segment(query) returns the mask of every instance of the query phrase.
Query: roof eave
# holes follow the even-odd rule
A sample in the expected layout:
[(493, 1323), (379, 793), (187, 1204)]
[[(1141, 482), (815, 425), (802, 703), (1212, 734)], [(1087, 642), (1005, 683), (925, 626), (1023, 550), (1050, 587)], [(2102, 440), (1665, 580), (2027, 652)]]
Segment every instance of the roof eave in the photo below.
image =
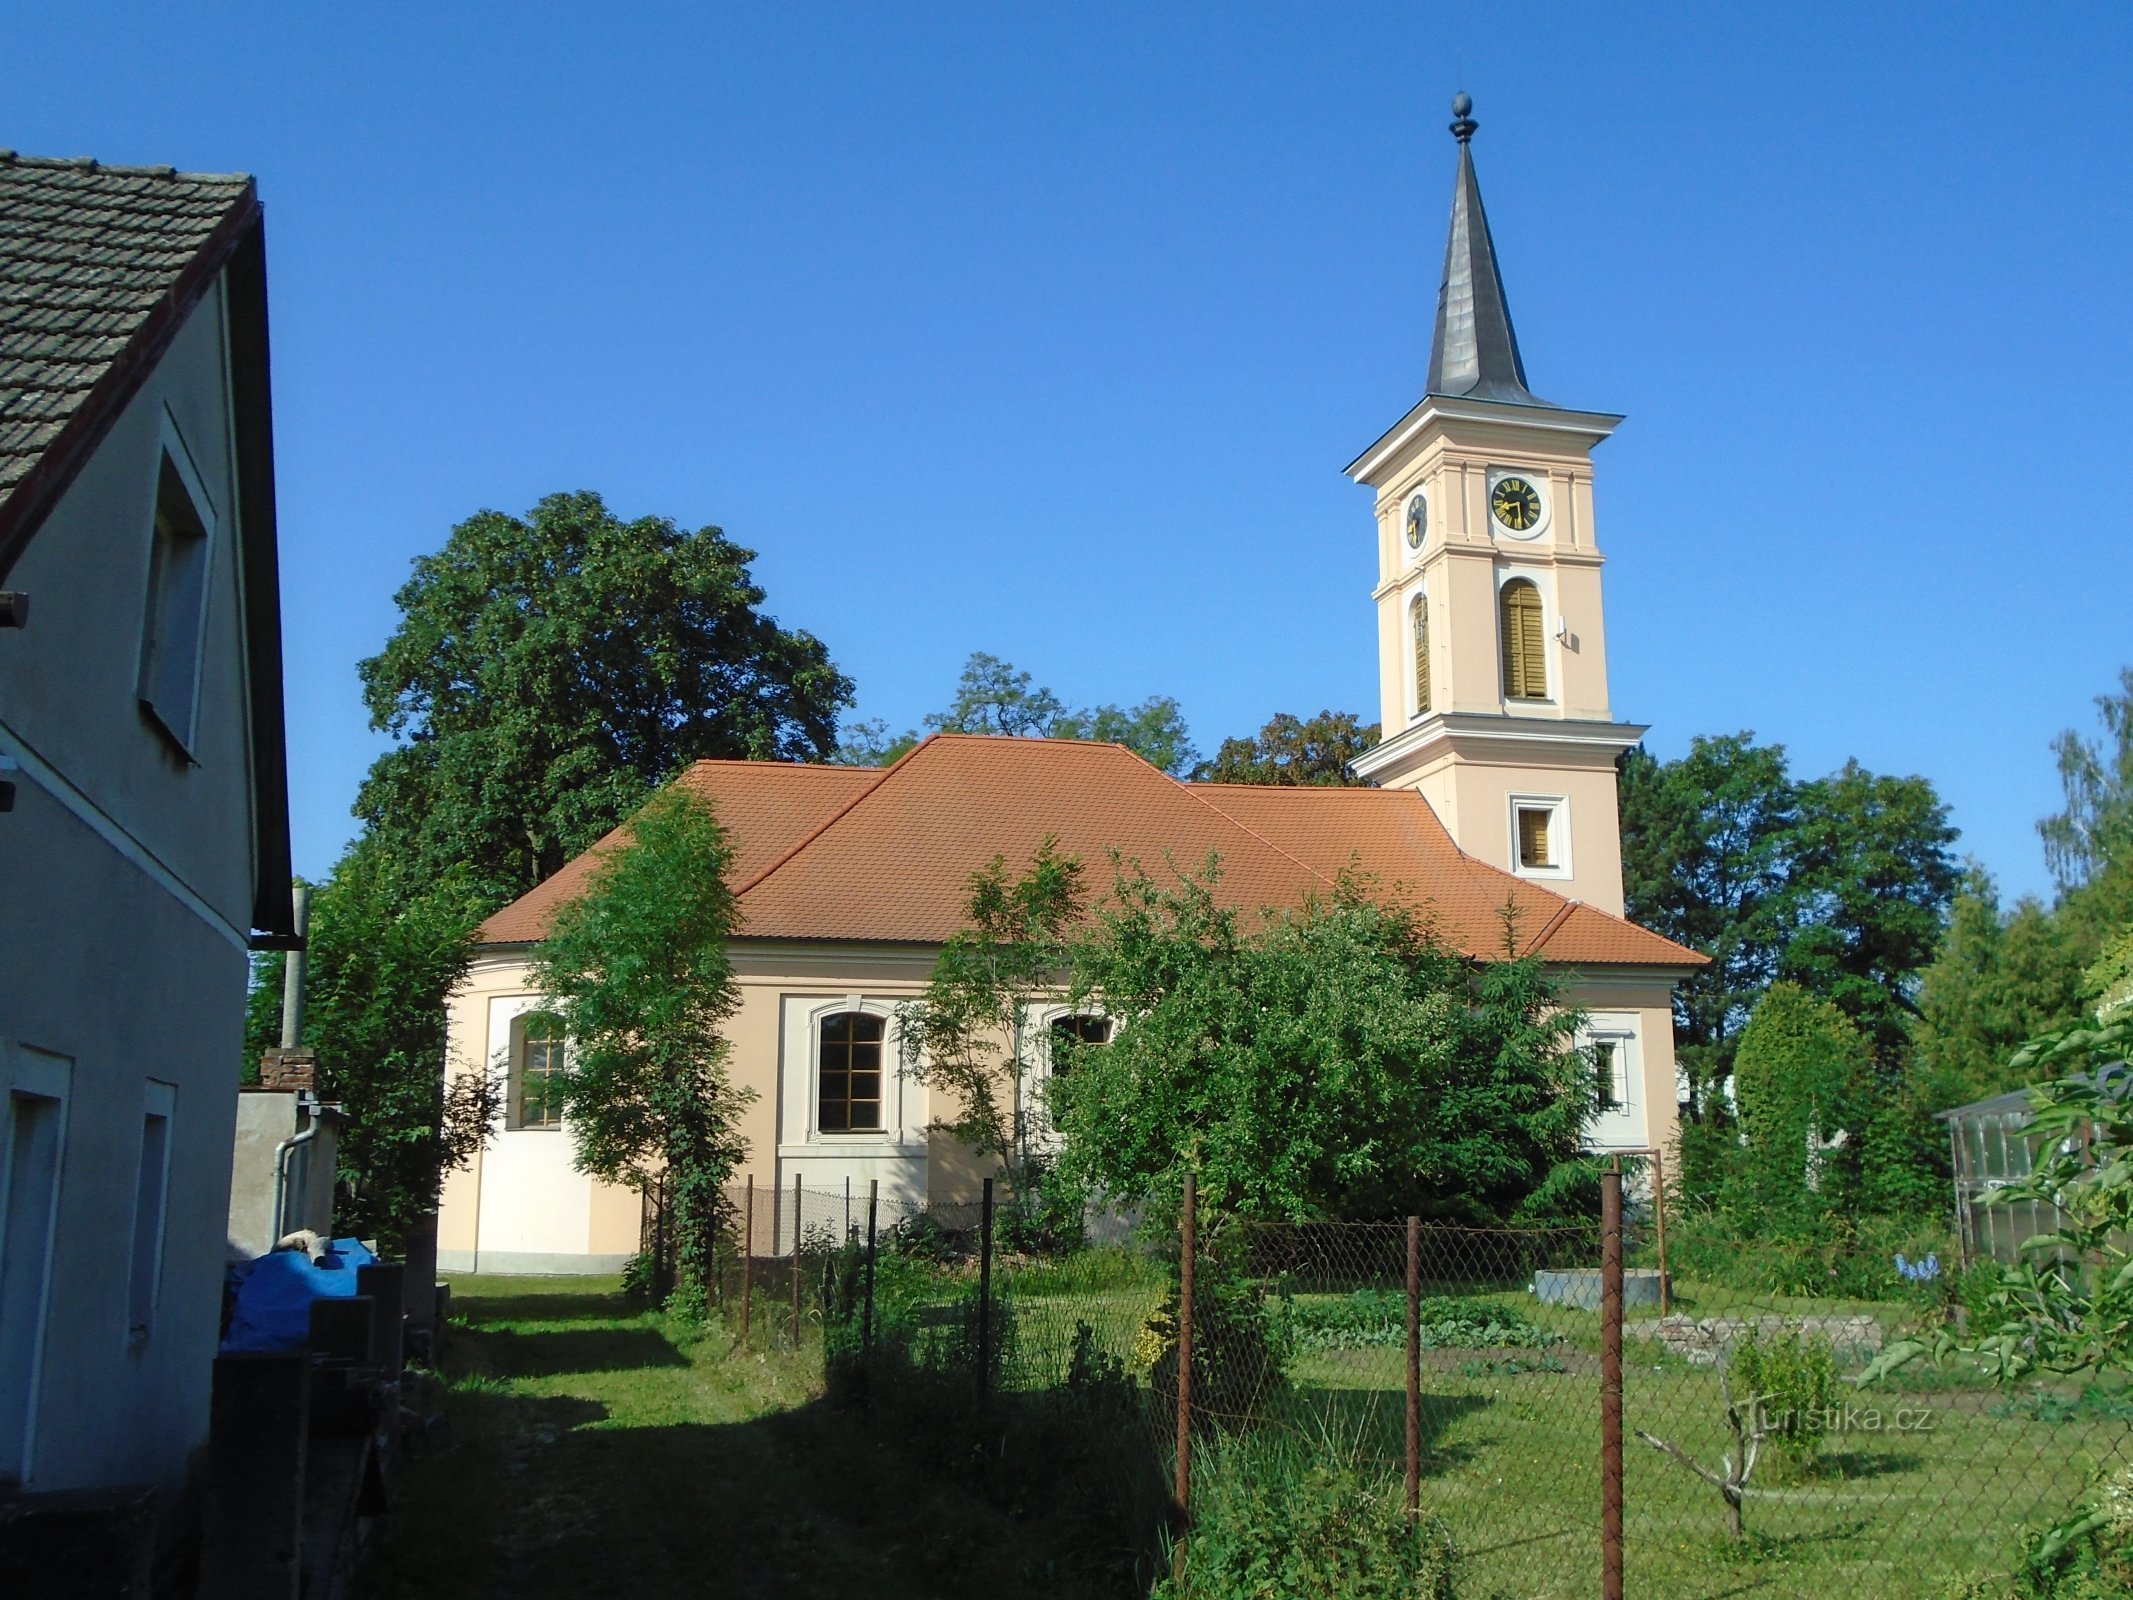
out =
[(1346, 476), (1359, 482), (1371, 483), (1386, 464), (1434, 422), (1460, 422), (1491, 424), (1570, 436), (1589, 449), (1606, 439), (1624, 419), (1624, 415), (1571, 409), (1544, 403), (1428, 394), (1343, 469)]

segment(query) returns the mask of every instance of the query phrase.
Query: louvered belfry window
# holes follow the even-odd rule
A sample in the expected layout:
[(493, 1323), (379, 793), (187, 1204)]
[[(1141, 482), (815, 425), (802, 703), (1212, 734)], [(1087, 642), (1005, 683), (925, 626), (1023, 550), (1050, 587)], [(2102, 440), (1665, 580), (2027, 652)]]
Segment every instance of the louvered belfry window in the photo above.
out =
[(1551, 852), (1551, 815), (1547, 809), (1520, 807), (1517, 812), (1519, 865), (1524, 868), (1548, 868), (1556, 865)]
[(1417, 598), (1413, 608), (1413, 637), (1416, 715), (1426, 714), (1431, 709), (1431, 692), (1428, 611), (1426, 598)]
[(1503, 687), (1507, 699), (1544, 699), (1548, 696), (1541, 600), (1537, 587), (1527, 579), (1515, 579), (1503, 585), (1500, 598)]

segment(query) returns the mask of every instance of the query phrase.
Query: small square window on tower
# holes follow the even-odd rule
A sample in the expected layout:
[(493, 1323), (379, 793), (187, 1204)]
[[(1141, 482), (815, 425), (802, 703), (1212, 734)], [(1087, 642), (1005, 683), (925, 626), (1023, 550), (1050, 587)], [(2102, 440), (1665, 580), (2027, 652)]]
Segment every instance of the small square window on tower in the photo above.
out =
[(1513, 795), (1510, 800), (1513, 868), (1522, 875), (1550, 878), (1568, 877), (1570, 868), (1566, 801), (1560, 796)]

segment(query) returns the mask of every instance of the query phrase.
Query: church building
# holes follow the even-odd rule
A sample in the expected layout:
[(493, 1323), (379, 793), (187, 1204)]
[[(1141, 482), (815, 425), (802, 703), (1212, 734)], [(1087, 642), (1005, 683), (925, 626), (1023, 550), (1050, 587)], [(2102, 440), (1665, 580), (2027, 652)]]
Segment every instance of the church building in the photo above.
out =
[[(1177, 782), (1118, 745), (937, 735), (883, 769), (706, 760), (679, 780), (712, 801), (731, 841), (740, 930), (729, 950), (741, 1003), (729, 1025), (733, 1079), (756, 1095), (744, 1116), (745, 1175), (772, 1192), (879, 1188), (899, 1208), (971, 1200), (986, 1172), (975, 1154), (933, 1129), (932, 1089), (897, 1072), (899, 1009), (923, 991), (942, 943), (963, 923), (969, 876), (999, 855), (1015, 870), (1049, 836), (1096, 868), (1112, 850), (1150, 864), (1221, 857), (1220, 897), (1241, 909), (1294, 908), (1327, 892), (1351, 861), (1420, 910), (1442, 940), (1479, 960), (1538, 953), (1564, 980), (1601, 1080), (1588, 1146), (1616, 1151), (1670, 1146), (1677, 1132), (1671, 989), (1705, 958), (1624, 920), (1615, 762), (1645, 731), (1612, 718), (1590, 453), (1622, 419), (1545, 402), (1529, 392), (1471, 156), (1472, 108), (1463, 94), (1454, 104), (1458, 162), (1442, 284), (1423, 398), (1347, 469), (1375, 492), (1381, 742), (1354, 764), (1370, 788), (1280, 788)], [(530, 980), (530, 951), (621, 830), (485, 923), (472, 969), (450, 1003), (447, 1073), (491, 1071), (505, 1080), (504, 1115), (470, 1168), (448, 1176), (440, 1219), (439, 1266), (448, 1271), (614, 1271), (639, 1247), (639, 1197), (579, 1174), (553, 1089), (566, 1046)], [(1024, 1035), (1039, 1041), (1089, 1026), (1062, 1003), (1031, 1006)], [(1041, 1051), (1017, 1097), (1041, 1108), (1046, 1066)]]

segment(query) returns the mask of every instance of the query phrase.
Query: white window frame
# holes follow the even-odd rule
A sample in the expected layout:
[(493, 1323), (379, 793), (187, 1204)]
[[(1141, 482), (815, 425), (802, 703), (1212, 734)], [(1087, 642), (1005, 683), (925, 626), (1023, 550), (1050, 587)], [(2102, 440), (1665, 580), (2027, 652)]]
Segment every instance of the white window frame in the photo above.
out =
[[(857, 994), (823, 1002), (805, 1013), (807, 1068), (805, 1122), (808, 1143), (841, 1147), (901, 1143), (902, 1122), (900, 1010), (894, 1003)], [(820, 1123), (822, 1079), (822, 1030), (829, 1017), (853, 1012), (878, 1017), (884, 1022), (881, 1046), (881, 1126), (874, 1129), (824, 1129)]]
[(1024, 1021), (1025, 1038), (1033, 1042), (1025, 1051), (1027, 1071), (1019, 1091), (1023, 1099), (1023, 1135), (1029, 1147), (1044, 1153), (1056, 1150), (1064, 1140), (1050, 1119), (1048, 1096), (1052, 1075), (1051, 1044), (1053, 1023), (1068, 1017), (1091, 1016), (1106, 1021), (1115, 1035), (1117, 1021), (1100, 1007), (1078, 1006), (1059, 1001), (1025, 1007)]
[[(167, 407), (161, 414), (157, 466), (149, 488), (149, 561), (136, 697), (151, 720), (169, 736), (189, 762), (197, 762), (199, 706), (216, 558), (221, 543), (218, 512)], [(182, 492), (200, 532), (199, 592), (191, 616), (167, 617), (167, 592), (171, 575), (164, 558), (164, 541), (160, 526), (166, 466)], [(191, 638), (176, 641), (189, 655), (190, 681), (183, 688), (181, 704), (171, 704), (161, 690), (159, 664), (173, 642), (165, 625), (175, 621), (180, 634), (189, 629)]]
[[(153, 1333), (160, 1301), (168, 1223), (169, 1178), (175, 1137), (176, 1085), (148, 1078), (143, 1088), (136, 1194), (129, 1255), (127, 1340), (133, 1349), (145, 1344)], [(161, 1153), (154, 1172), (149, 1171), (147, 1141), (150, 1122), (160, 1120), (163, 1124)]]
[(1634, 1012), (1591, 1012), (1577, 1036), (1578, 1049), (1589, 1054), (1597, 1043), (1614, 1045), (1614, 1085), (1619, 1103), (1612, 1108), (1596, 1108), (1586, 1127), (1585, 1141), (1587, 1149), (1641, 1149), (1649, 1146), (1647, 1093), (1644, 1078), (1641, 1018)]
[[(1514, 793), (1508, 796), (1509, 860), (1513, 874), (1534, 881), (1548, 882), (1568, 880), (1573, 876), (1569, 798), (1560, 794)], [(1552, 863), (1544, 867), (1527, 866), (1522, 860), (1519, 821), (1521, 811), (1546, 811), (1549, 816), (1549, 844)]]
[(49, 1334), (50, 1307), (60, 1221), (67, 1194), (72, 1059), (21, 1045), (8, 1047), (0, 1040), (0, 1289), (5, 1289), (8, 1258), (21, 1242), (5, 1237), (9, 1220), (6, 1204), (15, 1176), (12, 1169), (15, 1133), (14, 1103), (16, 1095), (58, 1102), (57, 1161), (43, 1246), (44, 1270), (32, 1298), (30, 1352), (23, 1375), (26, 1391), (21, 1435), (14, 1439), (0, 1439), (0, 1477), (11, 1474), (25, 1486), (34, 1480), (44, 1353)]
[[(504, 1095), (501, 1113), (505, 1132), (544, 1135), (561, 1133), (565, 1128), (560, 1105), (554, 1122), (529, 1125), (521, 1120), (522, 1095), (525, 1078), (525, 1029), (529, 1019), (539, 1016), (555, 1017), (560, 1026), (560, 1017), (545, 997), (535, 996), (533, 1004), (513, 1013), (506, 1023)], [(567, 1034), (564, 1040), (565, 1064), (571, 1057)]]

